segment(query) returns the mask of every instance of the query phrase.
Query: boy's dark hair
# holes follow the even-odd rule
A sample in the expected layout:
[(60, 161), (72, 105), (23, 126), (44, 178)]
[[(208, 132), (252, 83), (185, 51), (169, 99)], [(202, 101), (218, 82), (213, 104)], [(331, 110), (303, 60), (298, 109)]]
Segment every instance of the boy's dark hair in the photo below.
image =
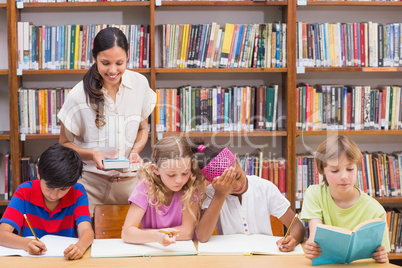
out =
[(41, 156), (38, 165), (38, 171), (40, 178), (46, 182), (47, 187), (52, 188), (64, 188), (73, 186), (78, 180), (81, 177), (83, 168), (83, 162), (77, 152), (74, 150), (57, 143), (44, 151)]
[[(201, 139), (194, 139), (194, 140), (191, 144), (192, 150), (195, 156), (195, 160), (196, 160), (200, 169), (204, 168), (211, 161), (221, 152), (223, 148), (219, 148), (212, 145), (204, 144), (204, 141)], [(205, 149), (201, 152), (198, 149), (200, 145), (204, 145)]]

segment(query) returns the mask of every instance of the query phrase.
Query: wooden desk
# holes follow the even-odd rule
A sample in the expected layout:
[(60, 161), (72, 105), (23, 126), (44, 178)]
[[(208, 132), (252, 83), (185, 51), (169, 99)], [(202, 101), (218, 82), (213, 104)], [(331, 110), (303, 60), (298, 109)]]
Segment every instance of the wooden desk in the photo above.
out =
[[(82, 259), (74, 261), (68, 261), (62, 258), (28, 257), (0, 257), (0, 267), (4, 267), (17, 268), (21, 267), (26, 268), (47, 267), (51, 268), (68, 267), (109, 267), (113, 268), (124, 267), (139, 267), (144, 268), (148, 267), (179, 268), (199, 267), (206, 268), (238, 268), (246, 268), (250, 267), (255, 268), (263, 267), (288, 268), (300, 268), (307, 267), (312, 268), (310, 260), (302, 256), (269, 256), (265, 255), (243, 256), (183, 256), (161, 257), (153, 257), (149, 258), (143, 257), (121, 258), (90, 258), (90, 250), (88, 250)], [(399, 267), (391, 264), (379, 264), (370, 259), (352, 262), (348, 267), (351, 268), (356, 267), (365, 268), (376, 267), (380, 268)], [(326, 265), (313, 267), (322, 267), (329, 268), (340, 267), (345, 268), (345, 265)]]

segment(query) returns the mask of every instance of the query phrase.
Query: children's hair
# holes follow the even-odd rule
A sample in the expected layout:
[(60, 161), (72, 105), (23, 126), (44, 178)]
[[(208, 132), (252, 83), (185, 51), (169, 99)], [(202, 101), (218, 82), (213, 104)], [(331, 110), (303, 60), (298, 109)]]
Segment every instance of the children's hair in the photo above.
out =
[[(220, 153), (223, 148), (219, 148), (211, 145), (206, 145), (202, 139), (195, 139), (192, 144), (192, 150), (195, 156), (195, 158), (197, 162), (200, 169), (202, 169), (206, 166)], [(203, 150), (199, 150), (200, 146), (204, 146)]]
[(317, 167), (319, 173), (323, 175), (323, 180), (326, 185), (328, 185), (328, 182), (326, 178), (324, 173), (324, 169), (327, 165), (327, 162), (331, 160), (337, 159), (344, 154), (348, 160), (353, 163), (358, 167), (360, 166), (362, 158), (362, 154), (360, 150), (354, 141), (348, 137), (343, 135), (332, 135), (322, 142), (318, 147), (315, 155), (315, 159)]
[[(98, 71), (96, 61), (86, 73), (83, 78), (83, 83), (88, 105), (96, 112), (96, 117), (95, 122), (96, 126), (100, 129), (106, 124), (105, 120), (104, 109), (104, 101), (103, 94), (101, 90), (103, 86), (103, 81), (102, 77)], [(127, 39), (124, 33), (120, 29), (113, 27), (109, 27), (111, 28), (106, 28), (98, 32), (93, 42), (92, 56), (96, 60), (99, 53), (114, 47), (117, 46), (123, 49), (128, 56), (128, 46)]]
[[(170, 136), (161, 139), (154, 145), (151, 158), (151, 162), (146, 163), (138, 172), (138, 176), (144, 179), (147, 186), (148, 195), (148, 199), (151, 204), (155, 206), (156, 210), (159, 212), (158, 208), (166, 202), (166, 187), (162, 181), (160, 176), (155, 174), (150, 166), (154, 164), (160, 167), (165, 160), (189, 158), (191, 159), (191, 173), (189, 179), (186, 184), (182, 187), (181, 191), (182, 195), (181, 199), (184, 205), (183, 209), (187, 209), (192, 213), (190, 206), (194, 201), (196, 197), (198, 204), (201, 208), (202, 199), (205, 189), (205, 184), (202, 175), (194, 158), (191, 147), (184, 137)], [(193, 215), (195, 218), (199, 215)]]
[(78, 153), (74, 150), (57, 143), (44, 151), (40, 157), (38, 165), (38, 171), (40, 178), (44, 180), (49, 188), (64, 188), (73, 186), (78, 180), (81, 177), (83, 168), (83, 162), (80, 157)]

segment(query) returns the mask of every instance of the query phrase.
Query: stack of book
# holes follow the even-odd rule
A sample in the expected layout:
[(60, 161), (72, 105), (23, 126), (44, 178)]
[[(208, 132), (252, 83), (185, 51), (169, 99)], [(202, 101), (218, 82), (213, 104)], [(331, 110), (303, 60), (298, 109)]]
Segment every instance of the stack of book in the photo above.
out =
[(278, 126), (280, 125), (278, 111), (278, 85), (270, 86), (236, 86), (225, 88), (219, 86), (215, 87), (198, 87), (186, 86), (175, 89), (157, 89), (157, 104), (155, 109), (156, 117), (156, 128), (158, 132), (221, 131), (233, 131), (278, 130)]
[(18, 69), (25, 70), (34, 70), (49, 69), (53, 70), (62, 69), (88, 69), (93, 63), (92, 51), (93, 41), (97, 33), (101, 30), (108, 27), (117, 27), (125, 33), (129, 46), (129, 60), (127, 64), (127, 68), (149, 68), (149, 49), (150, 45), (149, 34), (149, 25), (109, 25), (105, 24), (95, 25), (72, 25), (50, 26), (36, 26), (32, 25), (28, 22), (17, 22), (18, 32), (17, 52), (18, 56)]
[(226, 23), (224, 28), (221, 29), (220, 25), (215, 22), (211, 24), (170, 24), (162, 25), (162, 37), (163, 41), (162, 50), (162, 64), (163, 68), (282, 68), (286, 67), (286, 50), (287, 44), (286, 33), (287, 25), (281, 22), (260, 24), (234, 24)]

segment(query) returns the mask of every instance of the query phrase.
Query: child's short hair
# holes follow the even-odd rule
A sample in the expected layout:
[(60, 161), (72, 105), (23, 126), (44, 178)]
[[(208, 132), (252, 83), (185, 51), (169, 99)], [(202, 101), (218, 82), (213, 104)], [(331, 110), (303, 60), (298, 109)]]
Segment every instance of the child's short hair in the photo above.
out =
[(319, 173), (323, 175), (323, 180), (326, 185), (328, 185), (328, 183), (324, 173), (324, 169), (327, 165), (327, 161), (337, 159), (342, 155), (345, 155), (350, 162), (354, 163), (358, 167), (360, 166), (362, 158), (362, 154), (360, 150), (354, 141), (348, 137), (343, 135), (331, 135), (318, 146), (315, 156), (315, 159), (317, 167)]
[(83, 168), (83, 162), (80, 157), (78, 153), (74, 150), (57, 143), (44, 151), (40, 157), (38, 165), (38, 171), (40, 178), (44, 180), (49, 188), (64, 188), (73, 186), (78, 180), (81, 177)]

